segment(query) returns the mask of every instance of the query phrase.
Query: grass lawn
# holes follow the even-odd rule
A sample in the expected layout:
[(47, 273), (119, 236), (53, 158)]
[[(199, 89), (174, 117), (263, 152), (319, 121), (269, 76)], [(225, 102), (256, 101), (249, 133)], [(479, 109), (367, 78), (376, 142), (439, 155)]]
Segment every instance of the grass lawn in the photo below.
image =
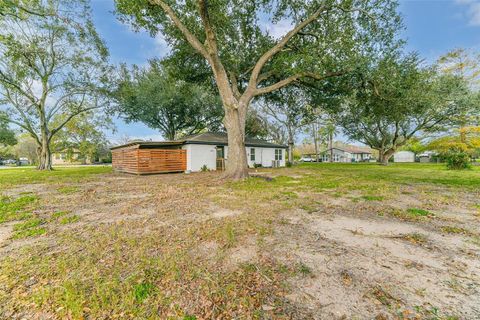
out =
[(72, 182), (79, 181), (92, 175), (104, 173), (110, 173), (113, 169), (109, 166), (87, 166), (83, 167), (58, 167), (54, 170), (50, 172), (41, 172), (32, 167), (24, 168), (16, 168), (2, 169), (0, 172), (0, 190), (17, 185), (37, 183), (60, 183), (64, 181)]
[(373, 164), (312, 164), (290, 168), (253, 170), (274, 179), (253, 178), (237, 182), (222, 181), (216, 172), (141, 176), (115, 174), (107, 167), (64, 168), (45, 173), (29, 169), (0, 170), (0, 318), (54, 319), (402, 319), (474, 319), (480, 310), (480, 170), (448, 171), (442, 165), (424, 164), (398, 164), (384, 167)]

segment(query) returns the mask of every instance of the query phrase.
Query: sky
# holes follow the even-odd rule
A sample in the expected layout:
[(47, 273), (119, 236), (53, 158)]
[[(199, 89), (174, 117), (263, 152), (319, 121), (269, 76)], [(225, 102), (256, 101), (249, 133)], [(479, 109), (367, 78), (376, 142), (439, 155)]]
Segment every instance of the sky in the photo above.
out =
[[(407, 51), (417, 51), (426, 62), (433, 62), (441, 55), (455, 48), (468, 48), (480, 51), (480, 0), (400, 0), (400, 11), (403, 17), (406, 28), (403, 36), (407, 41)], [(113, 13), (113, 0), (92, 0), (92, 6), (95, 24), (99, 33), (109, 47), (112, 63), (117, 64), (121, 63), (142, 65), (152, 58), (165, 56), (168, 52), (169, 48), (160, 36), (152, 37), (147, 32), (134, 32), (131, 27), (118, 21)], [(111, 142), (118, 142), (125, 137), (149, 140), (161, 140), (162, 138), (158, 131), (149, 128), (139, 123), (127, 124), (116, 118), (116, 132), (106, 134)], [(288, 26), (282, 25), (268, 27), (272, 33), (280, 36)]]

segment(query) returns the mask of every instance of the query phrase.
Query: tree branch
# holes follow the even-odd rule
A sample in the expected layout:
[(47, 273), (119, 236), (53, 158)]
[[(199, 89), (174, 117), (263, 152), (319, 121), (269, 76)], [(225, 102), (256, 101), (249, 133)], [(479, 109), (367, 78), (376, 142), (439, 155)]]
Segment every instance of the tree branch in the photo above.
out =
[(193, 48), (199, 52), (205, 58), (210, 61), (210, 57), (207, 50), (194, 34), (191, 33), (188, 29), (181, 21), (170, 6), (162, 0), (150, 0), (150, 3), (160, 6), (164, 11), (167, 15), (182, 33)]
[(341, 76), (349, 72), (347, 71), (341, 71), (337, 72), (331, 72), (326, 74), (322, 76), (314, 73), (308, 72), (304, 72), (298, 73), (282, 80), (272, 85), (265, 87), (261, 88), (257, 88), (254, 92), (254, 96), (260, 95), (272, 92), (288, 85), (302, 78), (306, 77), (311, 78), (317, 80), (324, 80), (331, 77)]

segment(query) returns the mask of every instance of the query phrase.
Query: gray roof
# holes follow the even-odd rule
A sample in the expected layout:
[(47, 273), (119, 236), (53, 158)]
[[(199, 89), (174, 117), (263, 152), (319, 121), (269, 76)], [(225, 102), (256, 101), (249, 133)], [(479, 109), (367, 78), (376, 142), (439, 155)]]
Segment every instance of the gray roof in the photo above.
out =
[[(227, 146), (228, 144), (227, 134), (225, 133), (205, 132), (207, 133), (202, 133), (185, 137), (181, 139), (173, 141), (166, 141), (158, 142), (146, 141), (148, 142), (136, 141), (123, 145), (112, 147), (111, 150), (115, 149), (132, 146), (138, 145), (140, 147), (144, 146), (149, 147), (173, 146), (187, 144), (203, 144), (212, 145)], [(248, 147), (281, 148), (287, 148), (287, 146), (279, 144), (272, 143), (265, 140), (247, 137), (245, 140), (245, 145)]]

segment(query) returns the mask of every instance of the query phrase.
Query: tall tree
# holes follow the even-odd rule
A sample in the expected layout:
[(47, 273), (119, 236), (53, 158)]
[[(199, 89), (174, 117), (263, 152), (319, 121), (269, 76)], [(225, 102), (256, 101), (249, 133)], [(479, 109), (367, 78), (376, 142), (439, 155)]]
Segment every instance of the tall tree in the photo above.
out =
[[(163, 0), (116, 0), (116, 10), (121, 20), (131, 23), (135, 29), (145, 28), (154, 36), (160, 31), (173, 49), (169, 60), (187, 73), (195, 73), (196, 69), (205, 70), (202, 66), (207, 64), (221, 98), (224, 110), (224, 124), (228, 134), (229, 158), (225, 176), (236, 179), (248, 176), (245, 146), (245, 123), (249, 106), (253, 99), (299, 81), (327, 81), (331, 78), (343, 75), (356, 67), (359, 58), (383, 52), (393, 42), (397, 31), (401, 26), (401, 20), (396, 11), (397, 0), (317, 0), (313, 1), (281, 0), (276, 1), (258, 0), (247, 1), (233, 0), (189, 0), (185, 1)], [(272, 36), (264, 27), (267, 19), (269, 23), (287, 22), (292, 25), (291, 30), (279, 38)]]
[[(55, 152), (62, 152), (67, 151), (67, 154), (73, 154), (74, 151), (78, 151), (80, 156), (79, 160), (85, 163), (89, 160), (92, 162), (106, 156), (105, 152), (109, 143), (105, 133), (107, 131), (115, 131), (115, 127), (112, 121), (108, 116), (102, 115), (98, 115), (91, 111), (80, 114), (71, 120), (57, 133), (52, 141), (52, 149)], [(64, 122), (65, 115), (59, 115), (53, 121), (58, 124)]]
[(352, 139), (366, 144), (379, 151), (379, 161), (383, 164), (388, 164), (388, 161), (398, 148), (404, 145), (417, 133), (428, 131), (436, 131), (453, 122), (457, 114), (463, 111), (468, 104), (465, 98), (468, 92), (468, 88), (464, 80), (456, 76), (440, 75), (434, 70), (420, 69), (417, 56), (411, 55), (400, 59), (393, 57), (386, 58), (373, 67), (371, 73), (359, 81), (355, 94), (344, 102), (344, 108), (339, 117), (339, 121), (344, 133)]
[(286, 134), (288, 147), (288, 161), (293, 164), (293, 153), (297, 134), (299, 130), (307, 124), (307, 115), (310, 111), (307, 99), (305, 97), (301, 89), (295, 86), (291, 86), (279, 90), (268, 96), (266, 96), (262, 104), (263, 105), (262, 109), (264, 113), (273, 118), (276, 122), (272, 125), (282, 127)]
[[(107, 63), (108, 51), (93, 27), (88, 1), (58, 0), (40, 1), (39, 3), (45, 11), (60, 13), (46, 16), (30, 15), (27, 20), (8, 16), (0, 21), (0, 54), (2, 58), (0, 64), (0, 107), (4, 112), (3, 118), (25, 130), (35, 139), (39, 150), (39, 170), (52, 170), (50, 145), (53, 137), (70, 121), (76, 116), (87, 111), (101, 108), (107, 104), (103, 86), (110, 72)], [(52, 120), (58, 115), (64, 116), (64, 121), (56, 125)]]
[(120, 79), (115, 94), (118, 104), (116, 110), (120, 116), (128, 122), (141, 122), (153, 129), (159, 130), (166, 139), (173, 140), (185, 135), (195, 134), (204, 130), (216, 131), (220, 129), (223, 112), (219, 98), (209, 87), (176, 79), (172, 75), (170, 71), (163, 67), (161, 62), (157, 60), (151, 60), (148, 68), (143, 69), (135, 66), (130, 71), (123, 65)]

